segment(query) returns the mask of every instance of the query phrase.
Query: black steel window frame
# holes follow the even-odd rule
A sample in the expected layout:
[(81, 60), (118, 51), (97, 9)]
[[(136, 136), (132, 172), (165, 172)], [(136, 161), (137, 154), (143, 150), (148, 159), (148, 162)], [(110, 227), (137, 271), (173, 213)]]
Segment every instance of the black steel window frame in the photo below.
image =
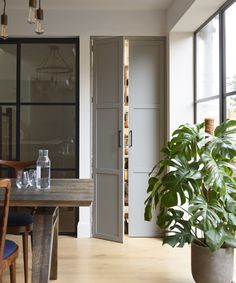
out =
[[(44, 105), (46, 106), (51, 105), (55, 106), (57, 105), (70, 106), (75, 106), (75, 113), (76, 117), (75, 126), (75, 168), (53, 168), (52, 171), (75, 171), (75, 177), (79, 179), (79, 116), (79, 37), (62, 37), (58, 38), (10, 38), (6, 40), (0, 39), (0, 45), (8, 44), (12, 44), (16, 45), (16, 102), (7, 102), (1, 103), (0, 101), (0, 106), (16, 106), (16, 160), (20, 160), (20, 116), (21, 112), (20, 108), (24, 105)], [(54, 102), (46, 103), (25, 103), (20, 101), (21, 93), (21, 45), (26, 43), (31, 44), (74, 44), (76, 49), (75, 66), (75, 74), (76, 78), (75, 87), (75, 102), (67, 103), (58, 103)]]
[[(236, 91), (226, 93), (226, 62), (225, 57), (226, 59), (225, 44), (225, 22), (224, 13), (232, 4), (236, 3), (236, 0), (229, 0), (223, 5), (205, 22), (194, 32), (194, 121), (196, 124), (197, 118), (197, 104), (202, 102), (211, 101), (219, 97), (219, 111), (220, 123), (226, 119), (226, 98), (231, 96), (236, 95)], [(197, 36), (198, 32), (202, 30), (208, 23), (217, 16), (219, 16), (219, 95), (215, 96), (211, 96), (206, 98), (201, 99), (197, 99), (197, 59), (198, 61), (197, 54)]]

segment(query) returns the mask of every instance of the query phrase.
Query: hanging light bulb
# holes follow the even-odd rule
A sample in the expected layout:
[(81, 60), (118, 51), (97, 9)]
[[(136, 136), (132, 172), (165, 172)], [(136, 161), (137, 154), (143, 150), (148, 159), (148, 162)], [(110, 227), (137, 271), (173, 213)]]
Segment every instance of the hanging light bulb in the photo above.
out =
[(5, 15), (6, 4), (6, 0), (2, 1), (4, 2), (3, 13), (1, 16), (1, 32), (0, 34), (1, 38), (6, 39), (8, 38), (8, 19), (6, 13)]
[(28, 23), (32, 24), (36, 23), (36, 0), (29, 0), (29, 10), (28, 19)]
[(35, 32), (40, 35), (41, 34), (45, 33), (44, 32), (43, 25), (43, 9), (41, 9), (41, 0), (39, 0), (39, 6), (36, 12), (37, 20), (37, 24)]

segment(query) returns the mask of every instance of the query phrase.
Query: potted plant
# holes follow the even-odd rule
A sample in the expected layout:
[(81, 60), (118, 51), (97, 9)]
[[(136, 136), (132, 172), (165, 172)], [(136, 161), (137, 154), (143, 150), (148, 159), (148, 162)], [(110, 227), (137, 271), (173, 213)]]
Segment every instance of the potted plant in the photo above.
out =
[(148, 183), (148, 197), (145, 202), (145, 220), (150, 221), (153, 213), (157, 211), (157, 225), (164, 230), (163, 244), (168, 244), (172, 246), (183, 247), (185, 243), (191, 244), (192, 257), (192, 272), (194, 279), (197, 283), (230, 283), (233, 276), (233, 249), (236, 245), (236, 180), (234, 173), (236, 169), (233, 164), (236, 153), (236, 120), (227, 120), (218, 126), (214, 131), (203, 128), (212, 121), (207, 119), (205, 123), (193, 125), (187, 124), (181, 126), (174, 132), (170, 141), (162, 150), (163, 158), (154, 168), (150, 175)]

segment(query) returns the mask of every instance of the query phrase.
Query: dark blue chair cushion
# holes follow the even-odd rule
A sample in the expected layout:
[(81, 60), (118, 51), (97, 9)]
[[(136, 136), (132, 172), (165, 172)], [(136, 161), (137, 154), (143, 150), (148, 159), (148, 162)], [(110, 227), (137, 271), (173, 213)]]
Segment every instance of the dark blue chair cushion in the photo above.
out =
[[(22, 226), (29, 225), (33, 223), (33, 218), (31, 214), (30, 213), (18, 212), (20, 213), (13, 212), (9, 212), (8, 221), (8, 226)], [(2, 212), (0, 212), (0, 220), (2, 217)]]
[(31, 214), (30, 213), (26, 213), (18, 212), (20, 213), (9, 212), (8, 221), (8, 226), (22, 226), (29, 225), (33, 223), (33, 218)]
[(16, 251), (17, 247), (17, 245), (15, 244), (16, 243), (10, 240), (6, 240), (5, 243), (4, 252), (3, 259), (7, 258), (8, 257), (13, 253)]

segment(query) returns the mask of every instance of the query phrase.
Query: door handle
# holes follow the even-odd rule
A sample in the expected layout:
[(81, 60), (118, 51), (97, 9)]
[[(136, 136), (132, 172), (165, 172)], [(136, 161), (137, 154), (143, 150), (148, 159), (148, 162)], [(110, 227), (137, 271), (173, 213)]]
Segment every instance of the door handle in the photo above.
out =
[(121, 138), (122, 136), (122, 132), (120, 129), (118, 132), (118, 147), (121, 148), (122, 146)]
[(132, 130), (130, 130), (129, 133), (129, 147), (132, 147), (133, 145), (133, 137)]

